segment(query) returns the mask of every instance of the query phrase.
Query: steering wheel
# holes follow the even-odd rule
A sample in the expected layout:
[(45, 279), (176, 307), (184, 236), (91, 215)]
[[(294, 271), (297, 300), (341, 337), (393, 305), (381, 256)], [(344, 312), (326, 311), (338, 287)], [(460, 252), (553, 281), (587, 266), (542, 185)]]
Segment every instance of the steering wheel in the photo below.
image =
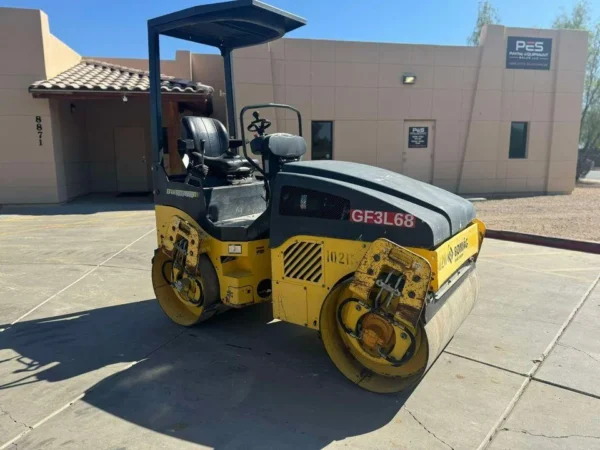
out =
[(248, 125), (247, 130), (253, 133), (257, 133), (259, 136), (263, 136), (266, 130), (271, 126), (271, 122), (263, 118), (259, 117), (259, 111), (254, 111), (252, 116), (256, 119)]

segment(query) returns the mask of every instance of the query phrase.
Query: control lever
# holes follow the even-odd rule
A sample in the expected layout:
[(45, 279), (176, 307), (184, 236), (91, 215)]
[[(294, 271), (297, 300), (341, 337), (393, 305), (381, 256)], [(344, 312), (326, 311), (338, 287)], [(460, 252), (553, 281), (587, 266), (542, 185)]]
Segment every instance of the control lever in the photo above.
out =
[(193, 170), (201, 173), (202, 177), (206, 177), (208, 173), (208, 167), (204, 164), (205, 154), (205, 140), (200, 140), (200, 152), (192, 152), (193, 158), (197, 164), (193, 164)]
[[(204, 167), (204, 163), (205, 147), (205, 141), (204, 139), (200, 141), (200, 150), (199, 161), (201, 166)], [(196, 155), (198, 154), (196, 153), (195, 153)]]

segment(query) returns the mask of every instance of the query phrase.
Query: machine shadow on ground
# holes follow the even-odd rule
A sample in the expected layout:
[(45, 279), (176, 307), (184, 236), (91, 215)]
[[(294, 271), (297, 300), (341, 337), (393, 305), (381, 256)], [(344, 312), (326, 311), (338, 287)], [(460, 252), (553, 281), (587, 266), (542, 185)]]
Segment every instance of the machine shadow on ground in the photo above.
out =
[[(72, 407), (75, 418), (92, 414), (105, 421), (108, 413), (117, 418), (175, 438), (216, 448), (321, 448), (331, 442), (377, 430), (391, 421), (410, 395), (379, 395), (367, 392), (348, 382), (332, 365), (314, 331), (281, 322), (273, 323), (269, 304), (238, 311), (231, 311), (193, 328), (176, 328), (163, 316), (154, 299), (139, 302), (96, 309), (82, 313), (18, 323), (0, 335), (0, 348), (12, 349), (21, 355), (23, 366), (18, 377), (13, 373), (9, 382), (0, 383), (0, 390), (38, 381), (58, 382), (120, 362), (143, 360), (127, 370), (105, 378), (87, 391), (83, 399)], [(115, 317), (137, 317), (128, 327), (123, 321), (115, 328)], [(157, 342), (156, 335), (163, 337), (163, 344)], [(154, 349), (145, 344), (152, 341)]]
[[(115, 364), (134, 361), (144, 356), (142, 353), (168, 338), (169, 334), (176, 335), (177, 327), (153, 318), (159, 314), (154, 301), (146, 300), (87, 310), (32, 320), (26, 319), (15, 324), (0, 324), (0, 349), (14, 350), (19, 356), (0, 358), (0, 370), (4, 375), (0, 380), (0, 390), (43, 381), (54, 383), (62, 381)], [(14, 369), (1, 365), (13, 360), (17, 362)], [(130, 325), (129, 330), (125, 327), (128, 320)]]
[(80, 197), (61, 205), (10, 205), (0, 206), (0, 216), (5, 215), (51, 216), (60, 215), (85, 215), (109, 212), (132, 211), (149, 211), (154, 210), (154, 205), (152, 197), (148, 195), (127, 197), (99, 195), (91, 195)]

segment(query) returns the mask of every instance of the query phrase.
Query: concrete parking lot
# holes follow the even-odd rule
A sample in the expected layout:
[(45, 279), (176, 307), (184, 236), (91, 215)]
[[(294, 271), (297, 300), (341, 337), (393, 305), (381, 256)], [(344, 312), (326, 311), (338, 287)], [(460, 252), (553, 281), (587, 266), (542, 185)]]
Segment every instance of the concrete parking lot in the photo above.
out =
[(0, 449), (171, 449), (194, 448), (239, 449), (316, 449), (326, 447), (389, 449), (600, 449), (600, 287), (596, 286), (600, 270), (600, 256), (487, 240), (479, 262), (481, 289), (480, 302), (428, 374), (413, 392), (401, 395), (377, 395), (363, 391), (347, 382), (331, 364), (314, 331), (272, 320), (268, 304), (228, 313), (188, 330), (172, 324), (155, 302), (150, 280), (150, 260), (155, 244), (153, 209), (151, 203), (82, 201), (61, 207), (3, 209), (0, 218)]

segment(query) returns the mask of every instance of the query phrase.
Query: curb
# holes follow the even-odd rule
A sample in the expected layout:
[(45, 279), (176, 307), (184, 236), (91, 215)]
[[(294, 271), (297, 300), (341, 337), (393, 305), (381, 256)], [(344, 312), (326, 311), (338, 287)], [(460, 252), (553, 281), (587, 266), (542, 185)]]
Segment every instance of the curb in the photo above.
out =
[(600, 242), (576, 240), (525, 233), (503, 230), (497, 230), (487, 229), (485, 235), (486, 238), (509, 241), (561, 249), (596, 254), (600, 254)]
[(600, 180), (583, 178), (577, 181), (578, 183), (586, 185), (600, 185)]

